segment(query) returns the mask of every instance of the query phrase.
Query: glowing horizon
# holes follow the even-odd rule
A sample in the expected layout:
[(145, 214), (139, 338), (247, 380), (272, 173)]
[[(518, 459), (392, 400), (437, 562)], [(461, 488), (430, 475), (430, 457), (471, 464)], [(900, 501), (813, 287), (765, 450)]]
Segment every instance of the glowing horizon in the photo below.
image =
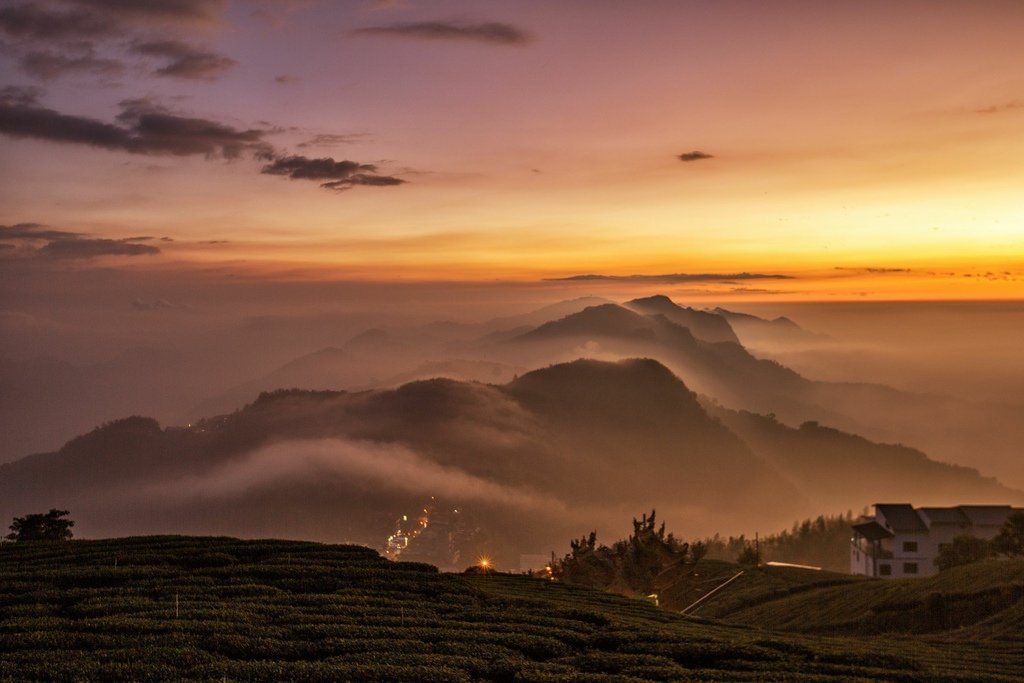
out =
[[(1006, 299), (1024, 294), (1024, 167), (1024, 50), (1014, 29), (1024, 20), (1024, 6), (1006, 1), (936, 7), (926, 2), (815, 6), (793, 1), (768, 5), (679, 3), (624, 7), (565, 4), (323, 2), (249, 5), (218, 0), (196, 0), (135, 11), (76, 0), (23, 0), (0, 15), (10, 50), (0, 57), (0, 175), (0, 258), (23, 269), (108, 268), (193, 274), (198, 270), (262, 279), (526, 282), (593, 273), (609, 276), (757, 272), (791, 276), (768, 287), (715, 287), (689, 292), (698, 299)], [(80, 243), (55, 247), (23, 226), (74, 234)], [(60, 23), (74, 9), (79, 25)], [(82, 11), (105, 24), (82, 23)], [(101, 240), (143, 245), (128, 249)], [(574, 285), (600, 292), (600, 283)]]

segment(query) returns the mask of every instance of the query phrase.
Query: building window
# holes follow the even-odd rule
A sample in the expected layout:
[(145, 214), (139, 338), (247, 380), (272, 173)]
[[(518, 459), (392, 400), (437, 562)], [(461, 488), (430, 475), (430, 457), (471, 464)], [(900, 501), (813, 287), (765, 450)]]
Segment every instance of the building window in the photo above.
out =
[(887, 564), (882, 564), (878, 566), (879, 575), (884, 576), (889, 576), (892, 574), (892, 570), (891, 565)]
[(903, 552), (912, 552), (916, 553), (918, 550), (918, 543), (915, 541), (903, 541)]
[(903, 574), (918, 574), (918, 564), (914, 562), (908, 562), (903, 564)]

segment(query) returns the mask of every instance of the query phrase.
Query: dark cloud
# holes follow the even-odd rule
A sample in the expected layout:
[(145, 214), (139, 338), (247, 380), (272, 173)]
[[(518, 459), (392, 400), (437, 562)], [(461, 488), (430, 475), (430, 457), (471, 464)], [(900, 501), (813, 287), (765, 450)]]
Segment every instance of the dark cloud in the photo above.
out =
[(70, 4), (91, 10), (108, 18), (141, 21), (162, 21), (207, 22), (215, 20), (223, 13), (227, 6), (227, 0), (64, 0)]
[(286, 175), (292, 179), (327, 180), (343, 179), (359, 172), (371, 172), (376, 170), (375, 166), (347, 160), (336, 161), (332, 158), (325, 158), (311, 159), (304, 156), (289, 156), (277, 159), (272, 163), (263, 167), (262, 172), (266, 174)]
[(323, 158), (313, 159), (297, 155), (278, 158), (262, 168), (262, 173), (287, 176), (291, 179), (322, 180), (321, 187), (334, 190), (345, 190), (358, 185), (371, 186), (393, 186), (407, 182), (395, 177), (378, 175), (376, 165), (364, 164), (348, 160), (336, 161), (332, 158)]
[(713, 155), (701, 151), (695, 150), (694, 151), (678, 154), (678, 160), (685, 162), (691, 162), (704, 160), (714, 158)]
[(519, 46), (525, 45), (532, 41), (532, 37), (525, 31), (509, 24), (495, 22), (472, 24), (453, 22), (432, 21), (426, 22), (398, 23), (357, 29), (353, 33), (359, 35), (367, 35), (388, 36), (404, 38), (446, 40), (466, 40), (500, 45)]
[(109, 20), (88, 11), (76, 10), (56, 12), (36, 4), (24, 3), (0, 8), (0, 29), (13, 37), (45, 41), (99, 37), (117, 32), (117, 26)]
[(588, 274), (577, 275), (559, 278), (545, 278), (550, 281), (605, 281), (651, 283), (721, 282), (751, 280), (780, 280), (793, 279), (792, 276), (776, 274), (743, 273), (719, 274), (711, 274), (707, 273), (693, 274), (680, 273), (668, 274), (643, 275), (639, 274), (619, 276), (618, 275)]
[(47, 226), (37, 223), (19, 223), (10, 226), (0, 225), (0, 240), (51, 240), (74, 239), (81, 236), (77, 233), (49, 229)]
[(30, 75), (41, 80), (51, 80), (67, 74), (90, 73), (103, 76), (117, 76), (124, 72), (124, 65), (117, 60), (95, 57), (91, 49), (77, 56), (71, 56), (44, 51), (35, 51), (29, 52), (22, 56), (20, 63), (21, 68)]
[(85, 145), (137, 154), (237, 158), (247, 151), (267, 159), (271, 153), (269, 145), (262, 140), (263, 131), (258, 130), (239, 130), (211, 120), (177, 115), (154, 105), (147, 100), (128, 100), (121, 103), (122, 113), (116, 118), (122, 125), (116, 125), (90, 118), (63, 114), (23, 99), (0, 99), (0, 132), (9, 136)]
[(38, 105), (35, 92), (6, 89), (0, 95), (0, 133), (13, 137), (83, 145), (143, 155), (204, 156), (208, 158), (236, 159), (245, 154), (270, 162), (260, 169), (265, 174), (285, 176), (292, 179), (325, 181), (320, 186), (333, 190), (345, 190), (357, 186), (394, 186), (407, 182), (399, 178), (377, 174), (377, 166), (348, 160), (336, 161), (329, 157), (313, 159), (303, 156), (283, 156), (263, 139), (267, 131), (258, 129), (241, 130), (212, 120), (183, 116), (167, 110), (146, 99), (125, 100), (120, 103), (122, 110), (114, 124), (90, 118), (64, 114)]
[(209, 158), (221, 157), (230, 159), (239, 157), (246, 152), (261, 158), (268, 158), (272, 153), (270, 146), (263, 139), (264, 131), (257, 129), (242, 130), (208, 119), (181, 116), (142, 99), (122, 101), (122, 113), (117, 116), (118, 121), (129, 126), (130, 137), (127, 151), (145, 154), (168, 154), (180, 156), (203, 155)]
[(156, 238), (152, 236), (133, 236), (131, 237), (123, 238), (122, 242), (123, 241), (128, 242), (135, 242), (150, 241)]
[(138, 43), (132, 46), (130, 51), (134, 54), (162, 58), (170, 60), (166, 65), (155, 70), (154, 75), (187, 79), (210, 80), (217, 78), (238, 64), (236, 60), (220, 54), (207, 51), (179, 41), (166, 40)]
[(297, 77), (285, 74), (275, 76), (274, 80), (276, 83), (284, 85), (298, 82), (302, 80)]
[[(10, 226), (0, 226), (0, 242), (12, 242), (23, 244), (22, 253), (32, 256), (56, 259), (82, 259), (106, 255), (120, 255), (129, 256), (159, 254), (161, 249), (153, 246), (136, 243), (139, 238), (130, 238), (119, 240), (87, 237), (79, 233), (51, 229), (39, 223), (20, 223)], [(46, 242), (41, 247), (34, 246), (40, 242)]]

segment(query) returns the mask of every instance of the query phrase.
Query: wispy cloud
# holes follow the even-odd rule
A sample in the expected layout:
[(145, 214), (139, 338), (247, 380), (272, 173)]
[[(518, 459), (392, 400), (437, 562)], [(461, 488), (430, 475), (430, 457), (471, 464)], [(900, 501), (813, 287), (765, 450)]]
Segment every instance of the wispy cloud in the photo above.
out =
[(975, 109), (975, 113), (984, 114), (994, 114), (1017, 109), (1024, 109), (1024, 101), (1018, 100), (1014, 100), (1012, 101), (1006, 102), (981, 108)]
[(878, 274), (903, 274), (915, 272), (912, 269), (899, 267), (835, 267), (834, 269), (838, 271), (846, 271), (859, 273)]
[(556, 278), (546, 278), (547, 281), (575, 281), (579, 282), (596, 281), (630, 282), (643, 283), (668, 283), (709, 282), (728, 282), (750, 280), (780, 280), (795, 279), (791, 276), (776, 274), (764, 274), (743, 272), (739, 273), (718, 274), (708, 273), (689, 274), (683, 273), (661, 274), (606, 275), (602, 274), (585, 274)]
[(198, 80), (213, 80), (238, 65), (237, 61), (224, 55), (206, 50), (180, 41), (166, 40), (137, 43), (131, 47), (131, 53), (145, 56), (163, 58), (169, 60), (165, 65), (155, 70), (153, 75)]
[(92, 237), (78, 233), (52, 229), (37, 223), (20, 223), (9, 226), (0, 225), (0, 243), (15, 247), (13, 255), (19, 257), (38, 257), (52, 259), (85, 259), (107, 255), (124, 256), (154, 255), (160, 253), (159, 247), (138, 243), (139, 238), (113, 239)]
[(24, 54), (20, 60), (20, 65), (23, 70), (30, 75), (41, 80), (52, 80), (67, 74), (75, 74), (90, 73), (103, 76), (118, 76), (124, 72), (124, 65), (118, 60), (96, 57), (90, 47), (83, 54), (73, 55), (60, 54), (47, 51), (32, 51)]
[(532, 37), (525, 31), (510, 24), (498, 22), (471, 23), (436, 21), (397, 23), (356, 29), (353, 33), (357, 35), (452, 41), (469, 41), (508, 46), (524, 46), (532, 41)]
[(309, 139), (298, 144), (297, 147), (301, 148), (316, 147), (325, 147), (334, 146), (342, 144), (350, 144), (362, 141), (366, 139), (367, 135), (362, 133), (350, 134), (340, 134), (320, 133)]

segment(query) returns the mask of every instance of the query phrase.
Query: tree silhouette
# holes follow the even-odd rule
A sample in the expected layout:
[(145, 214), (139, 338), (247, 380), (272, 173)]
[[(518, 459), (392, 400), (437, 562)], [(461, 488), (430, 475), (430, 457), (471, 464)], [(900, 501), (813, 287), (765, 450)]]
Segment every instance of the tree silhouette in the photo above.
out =
[(941, 546), (934, 562), (937, 568), (942, 571), (955, 567), (980, 561), (992, 555), (992, 544), (987, 540), (968, 534), (962, 534), (952, 539), (951, 544)]
[(58, 541), (67, 540), (72, 537), (71, 527), (75, 524), (73, 520), (67, 518), (70, 513), (66, 510), (51, 509), (46, 513), (29, 514), (24, 517), (15, 517), (10, 527), (11, 533), (6, 536), (8, 540), (20, 542), (29, 541)]
[(998, 534), (992, 541), (992, 546), (995, 552), (1009, 556), (1015, 556), (1024, 555), (1024, 511), (1017, 511), (1009, 516)]

